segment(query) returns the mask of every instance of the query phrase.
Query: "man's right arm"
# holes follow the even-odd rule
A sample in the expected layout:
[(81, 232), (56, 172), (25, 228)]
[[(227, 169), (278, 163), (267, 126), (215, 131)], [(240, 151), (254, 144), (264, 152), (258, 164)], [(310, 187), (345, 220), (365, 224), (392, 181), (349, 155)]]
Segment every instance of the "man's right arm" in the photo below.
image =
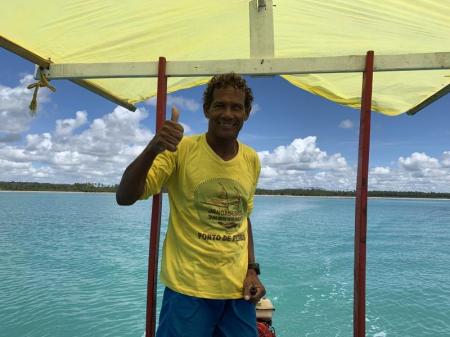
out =
[(143, 192), (146, 178), (148, 172), (153, 163), (154, 160), (158, 154), (157, 150), (150, 142), (144, 150), (126, 169), (123, 175), (116, 193), (116, 200), (119, 205), (132, 205), (139, 199)]
[(183, 127), (178, 123), (179, 113), (175, 106), (172, 110), (172, 115), (171, 120), (166, 120), (163, 125), (141, 154), (127, 167), (123, 175), (116, 194), (116, 200), (119, 205), (132, 205), (140, 198), (143, 193), (147, 174), (158, 154), (165, 150), (175, 152), (177, 147), (183, 136)]

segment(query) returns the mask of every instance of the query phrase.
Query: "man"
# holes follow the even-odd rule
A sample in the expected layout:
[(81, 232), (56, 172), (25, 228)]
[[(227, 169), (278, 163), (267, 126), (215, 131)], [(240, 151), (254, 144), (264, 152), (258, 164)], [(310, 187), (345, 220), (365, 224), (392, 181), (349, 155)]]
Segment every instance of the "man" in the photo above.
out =
[(206, 134), (183, 137), (183, 128), (178, 122), (179, 112), (173, 107), (171, 120), (166, 121), (145, 149), (125, 170), (116, 197), (119, 205), (128, 205), (157, 193), (166, 185), (169, 193), (170, 213), (168, 229), (164, 243), (161, 271), (161, 280), (166, 286), (159, 321), (157, 337), (257, 337), (255, 304), (266, 292), (258, 277), (259, 266), (254, 259), (252, 232), (249, 216), (253, 208), (253, 198), (260, 170), (260, 164), (256, 151), (236, 140), (244, 123), (249, 117), (253, 96), (244, 79), (235, 73), (213, 76), (204, 93), (203, 111), (208, 121), (208, 130)]

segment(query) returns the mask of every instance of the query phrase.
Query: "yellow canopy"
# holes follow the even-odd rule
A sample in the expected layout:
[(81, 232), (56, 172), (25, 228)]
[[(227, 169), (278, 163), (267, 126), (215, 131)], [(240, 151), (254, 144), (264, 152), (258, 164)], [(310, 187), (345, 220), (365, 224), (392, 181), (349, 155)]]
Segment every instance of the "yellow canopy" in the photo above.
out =
[[(165, 56), (168, 61), (245, 59), (250, 57), (248, 0), (45, 0), (17, 0), (0, 2), (0, 36), (32, 53), (56, 63), (138, 62), (157, 61), (159, 56)], [(355, 55), (363, 55), (369, 50), (375, 50), (375, 56), (415, 53), (450, 52), (450, 0), (330, 0), (326, 1), (306, 0), (274, 0), (273, 14), (274, 28), (275, 57), (317, 57)], [(389, 115), (396, 115), (407, 111), (450, 85), (450, 70), (441, 70), (374, 73), (373, 110)], [(358, 108), (361, 92), (361, 73), (342, 73), (336, 74), (290, 75), (282, 76), (294, 85), (341, 104)], [(101, 90), (129, 103), (139, 102), (156, 94), (156, 79), (126, 79), (102, 79), (89, 81)], [(205, 83), (207, 78), (170, 78), (168, 84), (169, 92)]]

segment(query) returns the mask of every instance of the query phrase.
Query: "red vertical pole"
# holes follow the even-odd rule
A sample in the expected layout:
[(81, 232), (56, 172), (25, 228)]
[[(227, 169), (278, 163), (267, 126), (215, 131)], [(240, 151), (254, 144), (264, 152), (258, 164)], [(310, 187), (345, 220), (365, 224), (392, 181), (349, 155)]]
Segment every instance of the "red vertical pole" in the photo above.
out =
[[(149, 248), (148, 271), (147, 296), (146, 319), (146, 337), (155, 337), (156, 315), (156, 310), (157, 278), (159, 245), (161, 220), (162, 198), (162, 193), (153, 196), (151, 222)], [(167, 87), (166, 64), (166, 60), (163, 56), (159, 58), (156, 110), (156, 130), (160, 129), (166, 117)]]
[(354, 337), (365, 337), (365, 303), (366, 269), (366, 245), (367, 223), (367, 204), (370, 137), (371, 109), (374, 51), (367, 51), (365, 69), (363, 75), (359, 139), (358, 165), (357, 178), (356, 200), (355, 211), (355, 253), (354, 276), (354, 308), (353, 317)]

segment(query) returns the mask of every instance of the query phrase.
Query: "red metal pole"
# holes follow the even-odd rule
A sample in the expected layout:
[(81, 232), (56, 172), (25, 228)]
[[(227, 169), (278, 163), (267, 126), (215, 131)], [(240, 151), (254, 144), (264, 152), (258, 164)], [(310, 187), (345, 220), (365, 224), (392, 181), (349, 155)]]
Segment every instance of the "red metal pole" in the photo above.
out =
[(374, 51), (367, 51), (365, 70), (363, 74), (362, 94), (361, 103), (360, 126), (358, 164), (355, 215), (355, 253), (354, 276), (354, 310), (353, 315), (354, 337), (365, 337), (365, 296), (366, 274), (366, 245), (367, 223), (367, 203), (370, 138), (371, 105), (372, 95), (373, 67), (374, 55)]
[[(156, 297), (157, 291), (157, 278), (159, 245), (161, 220), (162, 198), (162, 193), (153, 196), (150, 235), (149, 249), (148, 270), (147, 298), (146, 317), (146, 337), (154, 337), (156, 332), (155, 328), (156, 324), (156, 305), (157, 301)], [(166, 59), (160, 56), (159, 60), (156, 111), (156, 130), (160, 129), (166, 117), (167, 87), (166, 64)]]

